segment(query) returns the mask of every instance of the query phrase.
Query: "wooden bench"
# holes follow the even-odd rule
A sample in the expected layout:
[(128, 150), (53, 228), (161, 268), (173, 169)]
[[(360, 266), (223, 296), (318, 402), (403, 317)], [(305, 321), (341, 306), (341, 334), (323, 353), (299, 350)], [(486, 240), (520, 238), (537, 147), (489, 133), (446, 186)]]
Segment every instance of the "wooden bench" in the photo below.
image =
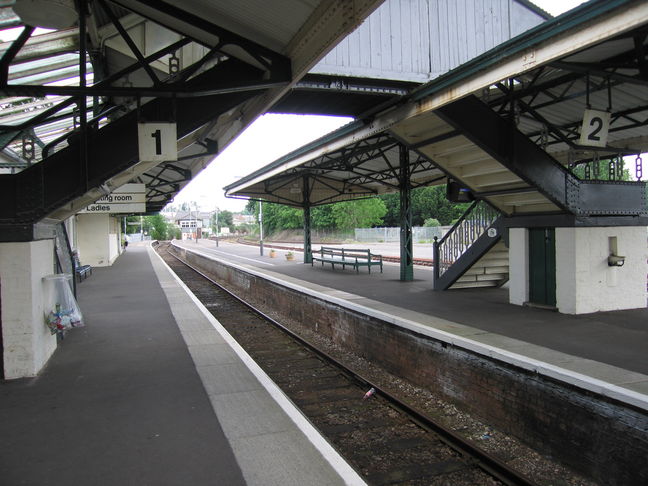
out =
[(315, 261), (320, 261), (323, 265), (329, 262), (334, 270), (335, 265), (342, 265), (343, 269), (347, 266), (355, 268), (356, 272), (359, 272), (359, 267), (366, 265), (370, 274), (372, 265), (379, 265), (382, 274), (383, 266), (382, 255), (372, 254), (369, 249), (351, 249), (327, 247), (321, 247), (319, 251), (313, 252), (311, 263), (312, 267)]
[(92, 269), (91, 265), (81, 265), (78, 255), (75, 251), (73, 254), (73, 261), (75, 270), (75, 274), (79, 282), (83, 280), (92, 274)]

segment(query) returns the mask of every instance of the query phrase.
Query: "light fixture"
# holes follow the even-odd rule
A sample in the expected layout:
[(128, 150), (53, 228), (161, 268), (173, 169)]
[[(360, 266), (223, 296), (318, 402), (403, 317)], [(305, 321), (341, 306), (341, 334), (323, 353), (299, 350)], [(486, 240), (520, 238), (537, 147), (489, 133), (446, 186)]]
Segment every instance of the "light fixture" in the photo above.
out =
[(608, 266), (610, 266), (615, 267), (613, 266), (619, 267), (623, 266), (625, 262), (625, 256), (621, 256), (612, 254), (608, 256)]
[(71, 27), (78, 21), (78, 15), (74, 5), (74, 0), (16, 0), (13, 10), (15, 14), (19, 16), (23, 23), (35, 27), (40, 27), (52, 29), (63, 29)]

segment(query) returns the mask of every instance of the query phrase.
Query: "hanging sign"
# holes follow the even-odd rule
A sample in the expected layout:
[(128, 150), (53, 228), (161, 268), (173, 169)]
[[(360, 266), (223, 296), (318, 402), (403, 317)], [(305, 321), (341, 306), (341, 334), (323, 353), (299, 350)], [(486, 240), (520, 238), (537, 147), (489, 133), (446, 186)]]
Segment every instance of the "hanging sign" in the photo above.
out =
[(586, 109), (584, 114), (579, 144), (584, 146), (605, 147), (607, 143), (611, 115), (610, 112)]
[(128, 183), (116, 189), (111, 193), (102, 197), (95, 202), (79, 212), (82, 213), (140, 213), (146, 211), (145, 191), (146, 192), (145, 184), (133, 183)]
[(138, 123), (138, 132), (139, 154), (140, 161), (152, 161), (157, 162), (177, 160), (177, 130), (176, 123), (166, 123), (156, 122), (154, 123)]

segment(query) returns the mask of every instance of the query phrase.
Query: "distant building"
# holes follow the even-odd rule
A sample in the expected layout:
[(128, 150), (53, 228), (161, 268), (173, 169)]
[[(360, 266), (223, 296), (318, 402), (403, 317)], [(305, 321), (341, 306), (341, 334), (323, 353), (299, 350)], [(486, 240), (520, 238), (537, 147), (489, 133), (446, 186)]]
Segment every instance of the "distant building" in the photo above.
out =
[(246, 224), (252, 224), (256, 223), (256, 217), (253, 215), (249, 215), (237, 213), (236, 213), (232, 215), (233, 226), (240, 226)]
[(183, 240), (200, 238), (208, 236), (211, 232), (210, 221), (212, 213), (210, 212), (194, 211), (182, 211), (175, 213), (173, 220), (180, 229)]

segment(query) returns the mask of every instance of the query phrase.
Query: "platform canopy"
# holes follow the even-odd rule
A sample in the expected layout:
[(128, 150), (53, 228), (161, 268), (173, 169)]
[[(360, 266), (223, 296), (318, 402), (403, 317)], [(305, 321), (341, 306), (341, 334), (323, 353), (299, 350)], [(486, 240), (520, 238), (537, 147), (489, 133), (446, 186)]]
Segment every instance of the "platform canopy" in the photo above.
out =
[[(608, 160), (614, 173), (607, 179), (636, 193), (636, 207), (645, 207), (645, 185), (622, 181), (622, 157), (632, 155), (632, 166), (625, 166), (634, 181), (643, 175), (635, 167), (635, 157), (648, 150), (648, 61), (647, 56), (648, 8), (645, 1), (619, 0), (594, 0), (532, 29), (394, 101), (320, 139), (293, 152), (224, 188), (227, 196), (257, 199), (296, 206), (311, 206), (396, 191), (403, 182), (399, 172), (399, 145), (406, 147), (411, 187), (445, 183), (451, 178), (508, 215), (578, 212), (577, 206), (592, 196), (596, 181), (593, 174), (581, 183), (571, 172), (576, 166), (592, 167), (591, 161)], [(595, 201), (600, 213), (635, 214), (636, 208), (614, 207), (615, 189)], [(581, 140), (581, 129), (586, 109), (596, 110), (586, 135), (592, 139)]]
[[(381, 4), (383, 0), (186, 0), (179, 2), (155, 0), (18, 0), (0, 3), (0, 32), (4, 40), (0, 48), (0, 224), (26, 227), (44, 218), (65, 219), (101, 196), (127, 182), (144, 182), (147, 186), (147, 211), (158, 211), (248, 125), (280, 100), (321, 58)], [(177, 160), (143, 161), (138, 157), (137, 123), (159, 121), (177, 123)]]

